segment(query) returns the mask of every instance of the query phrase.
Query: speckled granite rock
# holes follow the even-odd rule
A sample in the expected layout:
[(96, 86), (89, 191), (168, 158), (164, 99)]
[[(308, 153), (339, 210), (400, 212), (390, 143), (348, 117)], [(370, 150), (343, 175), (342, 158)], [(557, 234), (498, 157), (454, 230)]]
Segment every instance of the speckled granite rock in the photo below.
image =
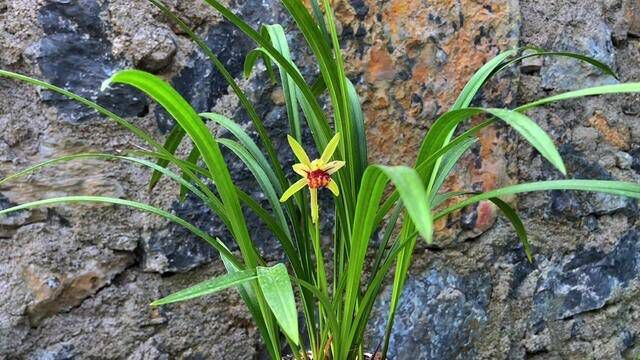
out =
[[(522, 196), (512, 201), (522, 213), (537, 259), (528, 264), (511, 228), (487, 202), (438, 222), (437, 249), (420, 244), (392, 339), (392, 358), (435, 359), (452, 358), (503, 359), (629, 359), (640, 355), (640, 289), (637, 203), (610, 196), (554, 192)], [(60, 359), (105, 357), (140, 359), (194, 358), (251, 359), (265, 356), (254, 327), (237, 294), (230, 292), (154, 311), (147, 306), (151, 300), (223, 271), (211, 250), (179, 228), (152, 216), (109, 206), (64, 207), (27, 211), (0, 220), (0, 358)], [(467, 79), (479, 66), (502, 50), (530, 43), (547, 49), (585, 52), (612, 66), (624, 81), (640, 81), (640, 5), (634, 0), (340, 0), (335, 2), (349, 74), (363, 98), (372, 161), (394, 164), (412, 164), (421, 139), (431, 122), (451, 105)], [(0, 66), (52, 81), (100, 102), (160, 139), (172, 125), (153, 103), (131, 90), (120, 88), (106, 94), (97, 93), (100, 82), (118, 68), (134, 66), (151, 71), (172, 82), (200, 111), (215, 110), (233, 118), (252, 132), (248, 119), (215, 70), (178, 29), (144, 0), (0, 0)], [(125, 131), (73, 103), (23, 84), (0, 79), (0, 177), (55, 155), (86, 151), (119, 151), (143, 144)], [(529, 112), (532, 117), (553, 136), (565, 159), (571, 176), (640, 181), (640, 94), (570, 101)], [(81, 193), (133, 198), (172, 210), (218, 236), (227, 237), (221, 226), (194, 198), (178, 204), (176, 187), (163, 180), (154, 192), (145, 192), (149, 174), (130, 164), (98, 161), (84, 161), (59, 165), (0, 188), (0, 207), (45, 197)], [(479, 145), (466, 155), (446, 185), (450, 189), (487, 190), (513, 183), (561, 176), (511, 130), (498, 125), (481, 133)], [(285, 113), (278, 88), (267, 83), (264, 73), (240, 80), (243, 57), (252, 45), (201, 1), (167, 1), (207, 39), (250, 95), (276, 142), (282, 162), (292, 162), (284, 141)], [(568, 60), (535, 59), (503, 72), (473, 102), (493, 106), (513, 106), (559, 91), (615, 81), (592, 69)], [(276, 0), (229, 1), (230, 5), (254, 25), (276, 21), (292, 26)], [(296, 32), (290, 34), (295, 59), (306, 76), (313, 79), (316, 67)], [(255, 220), (249, 220), (262, 253), (276, 260), (281, 251)], [(370, 328), (371, 351), (384, 328), (387, 292), (379, 299)], [(239, 162), (227, 157), (235, 179), (257, 199), (264, 200)]]

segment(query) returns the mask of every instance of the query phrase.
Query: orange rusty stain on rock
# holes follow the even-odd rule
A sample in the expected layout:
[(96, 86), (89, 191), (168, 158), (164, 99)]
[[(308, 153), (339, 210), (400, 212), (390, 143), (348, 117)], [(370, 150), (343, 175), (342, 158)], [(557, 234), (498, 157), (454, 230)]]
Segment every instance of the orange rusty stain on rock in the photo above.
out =
[(622, 133), (617, 129), (610, 126), (607, 118), (603, 114), (599, 113), (595, 113), (588, 121), (590, 125), (601, 133), (606, 141), (613, 146), (617, 148), (625, 150), (629, 149), (630, 137), (629, 132)]
[(420, 83), (426, 83), (428, 80), (431, 74), (432, 70), (426, 62), (419, 62), (413, 67), (412, 72), (412, 79), (417, 82)]
[(368, 82), (373, 83), (380, 81), (392, 81), (395, 77), (395, 73), (393, 60), (383, 44), (379, 43), (370, 49), (370, 60), (367, 69), (366, 78)]
[(434, 230), (438, 233), (443, 232), (447, 227), (447, 217), (443, 217), (434, 222)]
[(409, 18), (412, 11), (416, 9), (416, 4), (411, 0), (392, 0), (387, 10), (386, 15), (388, 22), (384, 23), (388, 27), (390, 32), (393, 37), (398, 37), (400, 29), (402, 26), (401, 22), (405, 19)]
[(504, 153), (499, 145), (503, 142), (498, 138), (497, 130), (493, 127), (488, 127), (478, 134), (480, 146), (479, 154), (481, 161), (481, 167), (478, 169), (474, 169), (473, 174), (474, 182), (480, 182), (484, 191), (492, 190), (502, 185), (506, 180), (506, 164), (504, 160)]

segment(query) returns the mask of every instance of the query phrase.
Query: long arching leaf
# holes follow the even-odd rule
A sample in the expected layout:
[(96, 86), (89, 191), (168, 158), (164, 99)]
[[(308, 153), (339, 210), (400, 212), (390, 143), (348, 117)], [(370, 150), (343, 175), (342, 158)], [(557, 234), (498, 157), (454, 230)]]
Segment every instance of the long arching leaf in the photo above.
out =
[(103, 83), (103, 87), (113, 83), (120, 83), (132, 86), (143, 92), (158, 102), (170, 114), (189, 136), (199, 151), (213, 178), (229, 218), (232, 232), (249, 267), (254, 267), (258, 265), (258, 255), (251, 241), (242, 210), (227, 166), (217, 143), (200, 117), (179, 93), (168, 84), (152, 74), (137, 70), (124, 70), (116, 73)]
[(151, 213), (162, 217), (183, 227), (204, 240), (215, 248), (219, 252), (221, 256), (240, 268), (245, 268), (228, 249), (218, 240), (213, 238), (187, 221), (164, 210), (154, 207), (150, 205), (128, 200), (110, 197), (96, 196), (67, 196), (35, 201), (0, 210), (0, 215), (3, 215), (21, 210), (65, 204), (82, 203), (106, 203), (125, 206)]
[(571, 179), (569, 180), (556, 180), (519, 184), (506, 187), (482, 193), (471, 197), (447, 208), (439, 212), (434, 216), (434, 220), (439, 219), (455, 211), (477, 202), (507, 195), (511, 195), (520, 193), (551, 190), (570, 190), (605, 193), (633, 198), (640, 199), (640, 184), (617, 181)]
[(177, 292), (157, 300), (149, 304), (152, 306), (159, 306), (189, 300), (208, 295), (227, 289), (231, 287), (240, 285), (244, 283), (257, 278), (257, 276), (254, 270), (245, 270), (241, 271), (230, 273), (204, 281), (188, 288)]

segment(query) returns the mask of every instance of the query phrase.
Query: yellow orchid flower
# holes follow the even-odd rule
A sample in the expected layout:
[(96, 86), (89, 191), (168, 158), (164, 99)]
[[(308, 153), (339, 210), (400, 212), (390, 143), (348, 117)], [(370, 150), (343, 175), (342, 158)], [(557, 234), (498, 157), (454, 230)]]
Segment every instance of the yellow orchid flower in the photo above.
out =
[(292, 185), (285, 191), (280, 200), (284, 202), (296, 193), (306, 186), (308, 186), (311, 194), (311, 213), (313, 223), (317, 223), (319, 210), (317, 195), (318, 188), (328, 188), (335, 196), (339, 196), (339, 189), (336, 183), (330, 176), (345, 165), (345, 161), (329, 161), (333, 155), (336, 149), (340, 139), (340, 133), (337, 133), (330, 141), (319, 159), (311, 160), (302, 147), (294, 138), (288, 135), (288, 141), (296, 157), (300, 163), (293, 165), (293, 171), (304, 177)]

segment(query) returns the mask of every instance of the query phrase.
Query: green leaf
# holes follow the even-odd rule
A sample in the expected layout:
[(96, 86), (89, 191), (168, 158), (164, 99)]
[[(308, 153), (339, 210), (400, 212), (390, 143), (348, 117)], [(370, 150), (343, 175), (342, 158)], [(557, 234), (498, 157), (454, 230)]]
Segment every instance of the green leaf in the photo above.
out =
[(258, 184), (266, 196), (280, 226), (287, 233), (287, 240), (290, 235), (285, 216), (280, 203), (279, 198), (271, 182), (266, 174), (257, 162), (241, 144), (229, 139), (219, 139), (218, 142), (226, 147), (234, 153), (246, 166), (254, 176)]
[[(185, 160), (185, 162), (191, 164), (196, 165), (198, 160), (200, 156), (199, 150), (194, 146)], [(185, 201), (187, 194), (187, 187), (181, 184), (179, 198), (181, 202)], [(183, 177), (188, 181), (194, 181), (198, 180), (193, 176), (190, 176), (184, 169), (182, 172)]]
[(177, 292), (155, 301), (151, 303), (151, 306), (157, 306), (180, 302), (208, 295), (221, 291), (234, 286), (240, 285), (246, 282), (257, 278), (255, 271), (251, 270), (245, 270), (228, 274), (208, 280), (204, 281), (186, 289)]
[(546, 56), (553, 57), (566, 57), (576, 59), (590, 64), (599, 69), (604, 73), (613, 77), (619, 79), (617, 75), (609, 66), (594, 58), (581, 54), (570, 52), (546, 51), (532, 47), (526, 47), (525, 50), (533, 50), (534, 52), (522, 55), (509, 61), (503, 63), (497, 68), (493, 70), (492, 75), (513, 64), (532, 57), (542, 57)]
[[(365, 171), (358, 195), (352, 231), (348, 267), (345, 272), (347, 278), (343, 311), (341, 339), (349, 345), (357, 330), (358, 323), (353, 323), (353, 316), (360, 293), (360, 284), (363, 274), (365, 260), (370, 239), (377, 225), (375, 216), (378, 210), (381, 197), (389, 180), (396, 186), (408, 214), (423, 238), (428, 242), (432, 241), (433, 222), (424, 185), (414, 169), (404, 166), (389, 167), (378, 165), (371, 165)], [(351, 348), (342, 348), (341, 357), (346, 357)]]
[[(349, 102), (350, 119), (353, 125), (353, 132), (350, 136), (354, 138), (353, 145), (356, 149), (350, 149), (346, 150), (355, 153), (349, 156), (354, 163), (351, 165), (355, 174), (354, 184), (359, 184), (362, 176), (368, 164), (368, 153), (365, 123), (365, 119), (360, 100), (355, 87), (352, 82), (347, 79), (347, 94)], [(359, 189), (354, 188), (354, 192)]]
[(432, 204), (432, 208), (434, 208), (434, 209), (446, 201), (452, 198), (465, 195), (475, 194), (479, 194), (479, 192), (457, 191), (453, 191), (455, 192), (450, 192), (438, 194), (434, 197)]
[[(451, 151), (454, 151), (461, 144), (475, 137), (478, 132), (484, 128), (492, 124), (495, 120), (487, 120), (474, 126), (460, 135), (444, 146), (435, 151), (416, 167), (416, 170), (421, 178), (428, 178), (428, 174), (431, 169), (433, 164)], [(381, 207), (376, 218), (376, 223), (379, 224), (387, 213), (392, 208), (399, 198), (398, 192), (394, 190)]]
[(257, 267), (256, 270), (258, 277), (258, 282), (268, 305), (283, 331), (288, 337), (292, 341), (297, 345), (300, 344), (297, 313), (295, 300), (292, 285), (286, 268), (284, 264), (278, 264), (272, 267)]
[(640, 83), (625, 83), (623, 84), (617, 84), (600, 86), (587, 88), (574, 91), (571, 91), (541, 99), (518, 107), (514, 110), (522, 112), (532, 108), (554, 102), (589, 96), (609, 94), (631, 93), (640, 92)]
[(500, 109), (488, 109), (489, 113), (497, 117), (505, 122), (517, 131), (544, 157), (563, 174), (566, 175), (566, 168), (560, 155), (553, 141), (542, 128), (541, 128), (532, 120), (528, 117), (515, 111)]
[(231, 226), (230, 230), (237, 242), (248, 266), (255, 267), (258, 263), (259, 257), (251, 241), (244, 217), (230, 173), (217, 143), (200, 117), (179, 93), (168, 84), (152, 74), (137, 70), (124, 70), (116, 73), (103, 83), (103, 88), (112, 83), (120, 83), (132, 86), (143, 92), (155, 100), (176, 120), (177, 124), (183, 128), (199, 151), (213, 178), (230, 221)]
[(468, 107), (475, 96), (484, 83), (494, 74), (494, 69), (498, 68), (506, 59), (517, 54), (518, 49), (511, 49), (503, 52), (490, 60), (478, 70), (474, 74), (470, 80), (467, 83), (459, 95), (451, 109), (454, 110)]
[[(324, 148), (330, 139), (330, 129), (325, 115), (318, 101), (297, 68), (278, 51), (273, 46), (270, 41), (263, 36), (243, 20), (232, 12), (218, 0), (204, 0), (210, 5), (218, 11), (224, 17), (253, 40), (269, 54), (273, 61), (280, 65), (293, 80), (300, 90), (301, 96), (304, 100), (300, 102), (302, 106), (307, 106), (312, 116), (307, 115), (307, 119), (310, 123), (316, 143), (319, 148)], [(296, 0), (294, 5), (305, 7)], [(287, 6), (290, 1), (286, 1), (285, 6)]]
[(533, 255), (526, 231), (526, 230), (522, 221), (515, 210), (507, 203), (498, 198), (488, 198), (492, 202), (497, 206), (512, 224), (517, 234), (522, 245), (529, 262), (533, 262)]
[(149, 0), (152, 4), (158, 8), (170, 19), (177, 24), (179, 28), (191, 38), (211, 61), (216, 69), (223, 77), (232, 89), (245, 109), (261, 140), (265, 148), (272, 165), (279, 179), (281, 186), (285, 185), (286, 181), (284, 176), (284, 172), (279, 162), (272, 142), (255, 108), (251, 102), (230, 73), (201, 37), (196, 34), (184, 21), (172, 12), (159, 0)]
[[(281, 81), (289, 122), (290, 134), (291, 132), (297, 141), (302, 141), (302, 130), (299, 115), (300, 110), (297, 97), (299, 90), (293, 79), (289, 76), (284, 68), (280, 65), (278, 65)], [(286, 35), (282, 26), (278, 24), (272, 25), (265, 25), (264, 28), (275, 49), (278, 50), (283, 57), (293, 64), (288, 44)]]
[(529, 192), (552, 190), (569, 190), (593, 192), (597, 192), (640, 199), (640, 184), (616, 181), (594, 180), (584, 180), (573, 179), (569, 180), (554, 180), (520, 184), (509, 186), (479, 194), (471, 197), (447, 208), (439, 212), (434, 216), (434, 220), (439, 219), (455, 211), (477, 202), (507, 195)]
[(468, 138), (450, 150), (443, 158), (442, 164), (434, 181), (432, 189), (430, 189), (430, 203), (433, 203), (438, 191), (439, 191), (444, 182), (451, 172), (463, 154), (472, 146), (477, 142), (477, 138)]
[[(164, 147), (167, 152), (174, 155), (178, 147), (186, 134), (183, 129), (179, 126), (174, 126), (165, 141)], [(159, 170), (155, 170), (152, 175), (149, 184), (149, 189), (152, 190), (157, 184), (161, 178), (162, 174)], [(167, 167), (170, 161), (163, 159), (159, 159), (157, 164), (163, 167)]]
[(277, 193), (282, 193), (282, 188), (276, 173), (274, 171), (258, 146), (243, 128), (232, 120), (226, 117), (216, 113), (201, 113), (200, 116), (208, 120), (210, 120), (221, 126), (231, 133), (247, 150), (258, 163), (262, 169), (267, 175)]
[(63, 204), (84, 203), (106, 203), (125, 206), (151, 213), (162, 217), (183, 227), (204, 240), (217, 250), (221, 256), (226, 258), (236, 266), (243, 269), (242, 264), (228, 250), (218, 239), (214, 239), (203, 231), (185, 220), (168, 212), (150, 205), (128, 200), (116, 198), (99, 196), (66, 196), (35, 201), (0, 210), (0, 215), (6, 214), (22, 210)]
[[(483, 108), (465, 108), (447, 112), (438, 118), (431, 127), (425, 139), (421, 153), (429, 154), (433, 154), (448, 144), (448, 136), (451, 132), (460, 123), (471, 117), (482, 113), (486, 113), (494, 116), (510, 125), (559, 170), (565, 175), (566, 169), (558, 152), (550, 137), (532, 120), (526, 116), (515, 111), (491, 108), (487, 109)], [(417, 166), (421, 168), (420, 175), (430, 177), (431, 172), (436, 169), (435, 165), (423, 167), (421, 163), (425, 161), (426, 157)], [(434, 175), (431, 184), (436, 180)]]
[(317, 0), (311, 0), (312, 8), (314, 17), (318, 25), (322, 32), (324, 39), (324, 41), (328, 43), (330, 41), (329, 34), (327, 30), (327, 27), (321, 10)]
[(273, 83), (277, 82), (271, 61), (271, 60), (267, 52), (262, 48), (256, 48), (248, 53), (245, 58), (244, 67), (244, 75), (248, 78), (251, 74), (256, 64), (258, 59), (262, 59), (269, 77)]

